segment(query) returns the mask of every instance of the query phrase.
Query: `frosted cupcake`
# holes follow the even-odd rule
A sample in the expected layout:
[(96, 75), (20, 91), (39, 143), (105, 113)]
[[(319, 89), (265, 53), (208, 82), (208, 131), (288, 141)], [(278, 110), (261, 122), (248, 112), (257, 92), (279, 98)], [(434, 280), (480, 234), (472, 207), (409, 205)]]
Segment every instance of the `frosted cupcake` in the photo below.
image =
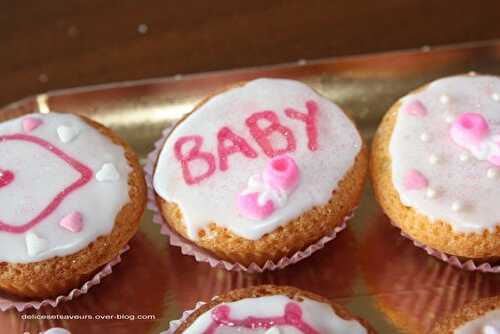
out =
[(0, 123), (0, 283), (0, 290), (23, 297), (38, 298), (54, 297), (79, 287), (106, 263), (116, 257), (136, 231), (145, 206), (145, 185), (142, 172), (136, 156), (129, 146), (109, 129), (85, 117), (68, 114), (50, 113), (28, 115)]
[(500, 211), (498, 207), (500, 195), (500, 85), (500, 79), (493, 76), (463, 76), (447, 77), (433, 82), (404, 97), (389, 110), (375, 136), (371, 164), (371, 173), (376, 196), (384, 210), (394, 223), (413, 239), (435, 250), (464, 259), (473, 259), (477, 261), (493, 261), (500, 256)]
[(323, 297), (291, 287), (283, 287), (267, 285), (250, 288), (235, 290), (216, 298), (196, 310), (180, 325), (174, 333), (178, 334), (183, 333), (199, 334), (218, 333), (243, 333), (290, 334), (297, 333), (316, 334), (323, 333), (358, 334), (375, 333), (365, 321), (351, 315), (347, 310)]
[(221, 259), (239, 263), (247, 266), (253, 263), (262, 265), (268, 261), (275, 261), (300, 251), (327, 235), (344, 222), (345, 218), (358, 203), (362, 193), (367, 164), (367, 156), (361, 137), (352, 121), (335, 104), (321, 96), (307, 86), (297, 81), (274, 79), (259, 79), (207, 98), (177, 124), (167, 137), (156, 162), (153, 178), (153, 185), (158, 206), (167, 224), (184, 237)]

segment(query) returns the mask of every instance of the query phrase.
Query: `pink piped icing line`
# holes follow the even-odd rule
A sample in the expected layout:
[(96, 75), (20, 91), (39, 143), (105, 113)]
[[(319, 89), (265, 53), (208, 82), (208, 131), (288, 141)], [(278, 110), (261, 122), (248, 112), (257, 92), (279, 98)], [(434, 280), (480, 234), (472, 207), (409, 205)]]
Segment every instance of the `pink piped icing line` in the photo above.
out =
[(480, 160), (486, 160), (496, 166), (500, 166), (500, 134), (494, 135), (491, 134), (490, 127), (486, 119), (480, 113), (463, 113), (454, 121), (449, 130), (449, 135), (455, 144), (467, 150), (476, 158)]
[(221, 305), (212, 311), (212, 324), (202, 334), (214, 334), (219, 327), (236, 327), (250, 329), (254, 329), (263, 328), (268, 329), (275, 326), (292, 326), (299, 330), (305, 334), (321, 334), (308, 324), (302, 319), (302, 311), (299, 305), (295, 303), (288, 303), (285, 307), (285, 312), (283, 316), (271, 317), (250, 317), (241, 320), (237, 319), (232, 319), (230, 316), (230, 309), (229, 305)]
[(293, 158), (287, 155), (280, 155), (269, 160), (262, 174), (251, 177), (248, 183), (248, 187), (239, 194), (237, 198), (237, 206), (241, 215), (250, 219), (257, 220), (262, 220), (270, 216), (276, 210), (286, 202), (286, 198), (295, 188), (299, 181), (299, 170)]
[(0, 221), (0, 231), (19, 234), (26, 232), (42, 221), (57, 209), (57, 208), (69, 194), (80, 188), (86, 184), (92, 179), (93, 173), (91, 169), (85, 165), (69, 156), (58, 148), (46, 141), (40, 138), (24, 134), (14, 134), (8, 135), (0, 136), (0, 142), (12, 140), (24, 141), (38, 145), (57, 156), (81, 174), (80, 178), (60, 192), (54, 198), (36, 217), (24, 224), (16, 226)]

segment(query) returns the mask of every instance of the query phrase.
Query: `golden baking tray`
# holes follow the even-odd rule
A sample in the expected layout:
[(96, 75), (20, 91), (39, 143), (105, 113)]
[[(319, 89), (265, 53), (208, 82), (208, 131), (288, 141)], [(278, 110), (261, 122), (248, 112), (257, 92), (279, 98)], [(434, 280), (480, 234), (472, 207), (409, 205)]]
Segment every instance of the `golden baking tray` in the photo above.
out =
[[(166, 238), (159, 234), (159, 226), (152, 223), (150, 211), (145, 214), (140, 232), (130, 243), (131, 249), (114, 269), (113, 274), (87, 294), (75, 300), (61, 304), (56, 308), (46, 307), (21, 313), (14, 311), (0, 313), (0, 334), (36, 333), (54, 326), (68, 328), (73, 334), (116, 333), (157, 333), (168, 328), (169, 321), (180, 317), (183, 310), (192, 308), (196, 303), (232, 289), (266, 283), (291, 285), (310, 290), (344, 304), (356, 314), (367, 319), (380, 333), (426, 333), (443, 315), (461, 307), (464, 303), (483, 297), (500, 294), (500, 275), (460, 271), (429, 256), (400, 235), (389, 223), (374, 200), (368, 186), (364, 199), (349, 227), (323, 249), (304, 261), (280, 271), (254, 275), (213, 269), (204, 263), (197, 263), (193, 257), (182, 255), (178, 248), (169, 246)], [(238, 82), (259, 77), (283, 77), (304, 81), (338, 104), (356, 120), (366, 139), (370, 139), (384, 113), (396, 99), (422, 84), (442, 76), (475, 71), (482, 73), (500, 74), (500, 40), (466, 45), (386, 53), (382, 54), (299, 62), (274, 66), (181, 76), (55, 91), (22, 100), (3, 108), (0, 112), (22, 115), (29, 112), (61, 111), (85, 114), (111, 127), (131, 143), (144, 161), (164, 128), (174, 123), (206, 94)], [(55, 316), (87, 318), (91, 315), (95, 320), (55, 320)]]

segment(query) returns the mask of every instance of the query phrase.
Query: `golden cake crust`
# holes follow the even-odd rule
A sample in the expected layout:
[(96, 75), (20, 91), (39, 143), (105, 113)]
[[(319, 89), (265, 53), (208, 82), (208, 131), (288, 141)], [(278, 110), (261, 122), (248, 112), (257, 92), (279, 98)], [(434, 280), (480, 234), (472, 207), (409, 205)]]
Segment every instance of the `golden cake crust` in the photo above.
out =
[(396, 123), (400, 102), (396, 102), (384, 117), (373, 139), (370, 163), (370, 174), (376, 198), (389, 218), (408, 235), (412, 238), (430, 247), (450, 255), (454, 255), (462, 258), (475, 259), (481, 261), (495, 261), (500, 255), (500, 228), (497, 227), (495, 232), (485, 231), (481, 234), (475, 233), (458, 233), (453, 230), (451, 225), (442, 220), (432, 221), (424, 215), (419, 213), (413, 208), (404, 206), (401, 202), (399, 195), (392, 182), (391, 158), (389, 150), (390, 140)]
[[(123, 206), (116, 218), (115, 224), (110, 234), (101, 236), (85, 248), (74, 254), (62, 257), (55, 257), (43, 261), (25, 264), (0, 262), (0, 289), (22, 297), (33, 298), (48, 298), (64, 294), (75, 288), (79, 288), (83, 282), (89, 279), (103, 266), (115, 258), (137, 231), (146, 203), (146, 187), (143, 172), (136, 154), (126, 142), (106, 127), (84, 116), (78, 115), (88, 124), (96, 129), (103, 135), (107, 137), (115, 144), (124, 148), (127, 162), (132, 169), (128, 176), (129, 192), (129, 202)], [(8, 118), (3, 117), (2, 122)]]
[(433, 329), (431, 333), (434, 334), (453, 334), (454, 330), (458, 327), (463, 325), (468, 322), (478, 318), (488, 312), (500, 308), (500, 295), (495, 297), (485, 298), (465, 305), (462, 309), (455, 313), (445, 318), (436, 325)]
[(227, 303), (236, 301), (247, 298), (256, 298), (265, 296), (280, 295), (284, 295), (292, 299), (300, 301), (304, 297), (325, 304), (329, 304), (338, 316), (345, 320), (357, 320), (361, 325), (367, 329), (368, 334), (377, 334), (366, 321), (352, 315), (348, 310), (324, 297), (317, 295), (313, 293), (292, 287), (286, 286), (263, 285), (254, 287), (234, 290), (223, 295), (217, 297), (202, 306), (193, 312), (180, 327), (176, 329), (175, 334), (179, 334), (183, 332), (200, 316), (211, 309), (222, 303)]
[[(340, 182), (336, 190), (332, 192), (332, 196), (327, 204), (315, 207), (272, 232), (265, 235), (258, 240), (250, 240), (238, 236), (226, 228), (219, 227), (215, 222), (208, 225), (207, 230), (200, 233), (198, 240), (192, 240), (192, 242), (216, 255), (220, 259), (239, 263), (247, 267), (253, 263), (262, 266), (268, 261), (277, 261), (286, 256), (290, 256), (316, 242), (334, 230), (334, 228), (342, 224), (344, 220), (360, 202), (362, 196), (368, 168), (368, 152), (364, 143), (362, 148), (358, 154), (353, 165)], [(183, 217), (178, 205), (167, 201), (155, 194), (157, 204), (167, 224), (185, 238), (189, 240), (186, 227), (183, 222)], [(191, 112), (183, 117), (176, 125), (177, 126), (184, 121), (202, 105), (217, 93), (208, 96), (195, 106)], [(175, 128), (169, 134), (174, 132)]]

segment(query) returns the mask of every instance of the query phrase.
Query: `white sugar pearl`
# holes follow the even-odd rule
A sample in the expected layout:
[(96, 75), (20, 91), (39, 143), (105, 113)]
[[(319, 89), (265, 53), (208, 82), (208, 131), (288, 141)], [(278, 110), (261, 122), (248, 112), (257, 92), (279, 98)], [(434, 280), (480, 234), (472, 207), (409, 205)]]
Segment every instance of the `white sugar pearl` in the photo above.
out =
[(437, 155), (433, 154), (432, 153), (429, 157), (429, 163), (433, 165), (437, 164), (439, 161), (439, 157)]
[(420, 136), (421, 141), (426, 142), (427, 142), (431, 139), (430, 138), (429, 134), (425, 133), (422, 133)]
[(493, 168), (491, 168), (487, 170), (487, 177), (491, 179), (495, 178), (497, 175), (497, 170)]
[(449, 112), (445, 114), (445, 121), (448, 123), (453, 123), (455, 119), (455, 117), (451, 112), (450, 114)]
[(453, 211), (457, 212), (462, 210), (463, 209), (463, 205), (460, 201), (456, 201), (452, 203), (451, 207)]
[(448, 104), (450, 101), (450, 97), (448, 95), (444, 94), (442, 94), (439, 98), (440, 103), (443, 104)]
[(469, 160), (469, 155), (466, 153), (461, 153), (459, 157), (460, 161), (465, 162)]
[(436, 190), (432, 188), (428, 188), (426, 192), (426, 196), (429, 198), (435, 198), (437, 193), (436, 194)]
[(497, 102), (500, 101), (500, 94), (496, 92), (491, 95), (492, 100), (497, 101)]

